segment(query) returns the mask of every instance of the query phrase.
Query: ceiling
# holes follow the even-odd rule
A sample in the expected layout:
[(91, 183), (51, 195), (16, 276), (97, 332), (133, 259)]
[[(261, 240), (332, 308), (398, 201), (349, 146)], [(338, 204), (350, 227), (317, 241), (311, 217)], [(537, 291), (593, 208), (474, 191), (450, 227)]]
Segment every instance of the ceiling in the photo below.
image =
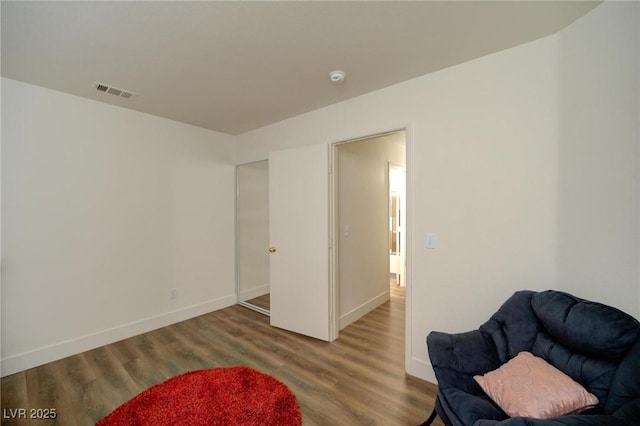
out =
[[(235, 135), (416, 77), (555, 33), (599, 4), (592, 1), (310, 1), (276, 2), (269, 1), (153, 2), (122, 1), (86, 2), (49, 1), (39, 2), (1, 2), (1, 76)], [(129, 100), (97, 91), (96, 81), (134, 92), (138, 95)], [(328, 72), (342, 68), (347, 74), (345, 82), (337, 85), (329, 81)]]

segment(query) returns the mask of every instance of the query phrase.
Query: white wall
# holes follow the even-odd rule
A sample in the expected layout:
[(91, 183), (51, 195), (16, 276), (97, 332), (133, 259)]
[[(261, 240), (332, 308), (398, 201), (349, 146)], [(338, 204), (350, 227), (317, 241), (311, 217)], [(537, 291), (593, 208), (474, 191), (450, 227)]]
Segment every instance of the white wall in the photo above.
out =
[[(549, 38), (422, 77), (239, 136), (237, 157), (242, 161), (264, 158), (269, 150), (310, 143), (330, 143), (407, 127), (409, 240), (407, 368), (410, 373), (425, 378), (431, 377), (424, 340), (430, 330), (462, 331), (475, 327), (515, 290), (522, 288), (544, 289), (555, 285), (556, 255), (556, 176), (557, 114), (555, 110), (556, 82), (556, 39)], [(438, 240), (437, 250), (425, 250), (421, 245), (426, 232), (436, 233)]]
[(559, 284), (568, 291), (579, 293), (585, 297), (613, 304), (628, 312), (640, 317), (640, 279), (638, 266), (640, 234), (639, 188), (640, 76), (640, 4), (636, 2), (610, 2), (598, 7), (559, 34), (560, 93), (559, 198), (559, 259)]
[[(409, 273), (407, 309), (407, 369), (410, 374), (433, 380), (424, 340), (430, 330), (455, 332), (478, 328), (515, 290), (552, 288), (571, 291), (580, 296), (605, 295), (602, 291), (595, 293), (578, 278), (581, 265), (561, 266), (572, 247), (582, 243), (573, 236), (591, 232), (594, 220), (582, 221), (576, 215), (586, 208), (598, 208), (599, 200), (584, 198), (580, 204), (565, 198), (575, 187), (589, 192), (590, 180), (569, 185), (563, 168), (574, 166), (577, 137), (567, 141), (565, 115), (572, 109), (574, 123), (591, 121), (587, 132), (608, 132), (610, 120), (628, 136), (614, 156), (626, 158), (623, 172), (615, 161), (599, 162), (603, 175), (624, 181), (626, 201), (618, 199), (605, 216), (597, 216), (598, 224), (604, 219), (616, 229), (614, 241), (601, 241), (612, 254), (601, 261), (608, 272), (624, 267), (624, 278), (606, 281), (607, 302), (640, 317), (638, 270), (638, 123), (630, 118), (619, 119), (617, 109), (602, 109), (598, 121), (591, 112), (583, 116), (579, 107), (590, 98), (589, 94), (568, 93), (562, 88), (572, 70), (561, 58), (574, 48), (591, 49), (590, 39), (600, 37), (603, 27), (622, 26), (614, 37), (624, 37), (625, 43), (615, 45), (637, 65), (638, 51), (631, 46), (637, 31), (631, 18), (620, 22), (606, 11), (612, 6), (604, 4), (583, 18), (595, 21), (584, 27), (580, 21), (566, 30), (567, 40), (563, 33), (456, 66), (238, 136), (237, 156), (241, 162), (267, 158), (268, 151), (307, 144), (332, 143), (400, 128), (407, 128), (408, 171)], [(602, 62), (594, 69), (581, 69), (594, 83), (618, 74), (617, 63)], [(615, 86), (621, 89), (613, 95), (618, 103), (627, 92), (637, 101), (637, 81), (625, 72)], [(437, 250), (424, 250), (422, 240), (428, 231), (437, 235)], [(610, 46), (595, 45), (591, 54), (596, 61)], [(570, 222), (578, 228), (573, 233), (561, 228)], [(589, 152), (589, 162), (596, 162), (599, 152)], [(628, 229), (630, 237), (624, 239), (617, 230)], [(631, 103), (632, 113), (637, 120), (637, 106)], [(631, 248), (632, 254), (616, 257)]]
[(377, 307), (389, 300), (389, 199), (388, 162), (404, 166), (405, 161), (404, 134), (400, 133), (342, 144), (337, 147), (337, 242), (338, 260), (336, 265), (338, 273), (338, 311), (339, 329), (343, 328)]
[[(4, 262), (2, 255), (2, 227), (0, 226), (0, 377), (2, 372), (1, 358), (2, 350), (2, 340), (1, 336), (2, 330), (2, 287), (3, 289), (2, 280), (2, 266)], [(2, 223), (2, 139), (1, 135), (2, 129), (2, 121), (0, 118), (0, 224)], [(0, 100), (2, 97), (2, 80), (0, 77)], [(0, 101), (0, 117), (1, 117), (2, 106)]]
[[(640, 317), (638, 185), (638, 101), (638, 4), (603, 3), (559, 34), (456, 66), (238, 136), (237, 163), (266, 159), (270, 151), (303, 145), (328, 144), (406, 127), (408, 156), (409, 272), (407, 312), (407, 369), (410, 374), (433, 379), (423, 339), (430, 330), (462, 331), (477, 327), (515, 290), (556, 288), (607, 302)], [(233, 137), (3, 79), (2, 84), (2, 367), (5, 374), (233, 303), (233, 210), (220, 207), (233, 205)], [(426, 251), (422, 245), (426, 232), (437, 234), (438, 249)], [(178, 289), (178, 299), (169, 301), (169, 289)]]
[[(234, 137), (7, 79), (2, 81), (2, 375), (11, 373), (235, 303), (234, 249)], [(176, 300), (170, 300), (171, 289), (176, 289)]]

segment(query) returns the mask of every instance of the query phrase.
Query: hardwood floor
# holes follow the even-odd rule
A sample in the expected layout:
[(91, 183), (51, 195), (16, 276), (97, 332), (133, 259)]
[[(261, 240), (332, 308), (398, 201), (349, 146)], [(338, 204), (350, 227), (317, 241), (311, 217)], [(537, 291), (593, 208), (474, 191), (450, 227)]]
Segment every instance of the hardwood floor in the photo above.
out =
[(266, 310), (269, 311), (270, 309), (270, 294), (268, 293), (266, 294), (246, 301), (246, 302), (253, 305)]
[[(54, 425), (77, 426), (92, 425), (121, 404), (147, 388), (178, 374), (191, 370), (240, 365), (252, 367), (278, 378), (294, 392), (301, 407), (304, 425), (416, 425), (425, 420), (432, 409), (436, 391), (435, 385), (404, 375), (404, 292), (395, 288), (390, 301), (341, 331), (339, 339), (330, 344), (271, 327), (268, 317), (237, 305), (6, 377), (1, 380), (2, 425)], [(10, 418), (11, 410), (21, 409), (56, 409), (57, 417), (53, 420), (25, 420)], [(438, 418), (434, 425), (443, 425)]]

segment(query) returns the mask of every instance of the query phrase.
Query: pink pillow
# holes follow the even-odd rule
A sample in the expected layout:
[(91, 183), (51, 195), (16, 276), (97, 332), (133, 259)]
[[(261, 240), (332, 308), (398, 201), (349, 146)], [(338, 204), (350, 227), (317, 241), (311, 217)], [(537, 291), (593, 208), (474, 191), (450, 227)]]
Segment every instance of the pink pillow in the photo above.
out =
[(542, 419), (547, 419), (568, 414), (575, 414), (598, 405), (598, 399), (564, 373), (549, 364), (544, 360), (528, 352), (520, 352), (518, 355), (497, 369), (482, 376), (478, 375), (473, 377), (488, 395), (511, 417), (528, 417)]

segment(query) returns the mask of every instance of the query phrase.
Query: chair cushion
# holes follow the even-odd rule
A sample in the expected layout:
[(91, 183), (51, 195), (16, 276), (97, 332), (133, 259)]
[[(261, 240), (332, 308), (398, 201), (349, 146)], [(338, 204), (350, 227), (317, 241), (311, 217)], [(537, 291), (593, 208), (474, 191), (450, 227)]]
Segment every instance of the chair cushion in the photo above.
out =
[[(443, 411), (438, 413), (446, 425), (471, 425), (479, 418), (491, 419), (500, 421), (508, 418), (507, 414), (503, 411), (486, 395), (472, 395), (457, 389), (449, 388), (439, 393), (440, 408)], [(464, 407), (464, 409), (459, 408)]]
[(615, 308), (598, 303), (584, 300), (562, 292), (548, 290), (534, 294), (531, 300), (532, 307), (539, 321), (554, 340), (571, 350), (592, 357), (610, 361), (619, 362), (625, 355), (631, 346), (640, 336), (640, 327), (637, 320), (625, 313)]
[(632, 410), (635, 414), (636, 425), (640, 424), (640, 340), (638, 340), (630, 350), (625, 358), (620, 364), (613, 379), (610, 393), (606, 402), (605, 413), (612, 413), (617, 411), (621, 408), (630, 404), (635, 404), (635, 410), (625, 409), (629, 416)]
[(538, 320), (531, 306), (531, 299), (536, 293), (532, 291), (525, 290), (515, 292), (499, 309), (487, 322), (480, 326), (480, 331), (490, 336), (494, 343), (496, 352), (501, 363), (504, 363), (515, 356), (520, 352), (530, 350), (535, 340), (540, 327)]
[(618, 363), (590, 357), (570, 350), (561, 344), (553, 340), (547, 332), (540, 332), (530, 352), (539, 357), (544, 359), (550, 364), (557, 368), (577, 382), (581, 384), (587, 391), (595, 395), (599, 401), (598, 411), (602, 411), (608, 399), (612, 381), (618, 367)]
[(491, 398), (511, 417), (528, 417), (542, 419), (546, 419), (568, 414), (575, 414), (593, 407), (598, 403), (598, 399), (561, 371), (550, 365), (541, 358), (535, 356), (528, 352), (522, 352), (499, 368), (482, 376), (478, 375), (473, 377)]

